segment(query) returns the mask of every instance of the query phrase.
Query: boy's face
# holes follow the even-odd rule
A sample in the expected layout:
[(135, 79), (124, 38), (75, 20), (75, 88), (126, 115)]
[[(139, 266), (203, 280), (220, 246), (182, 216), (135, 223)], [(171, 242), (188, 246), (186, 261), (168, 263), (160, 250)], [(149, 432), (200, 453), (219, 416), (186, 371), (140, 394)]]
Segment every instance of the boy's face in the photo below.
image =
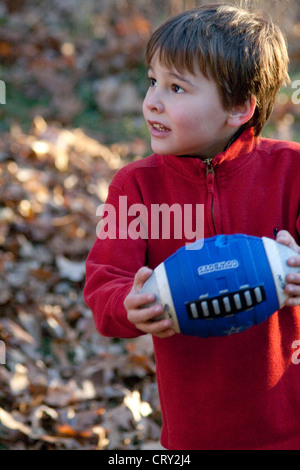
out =
[(194, 76), (187, 71), (180, 73), (175, 69), (168, 69), (160, 62), (156, 53), (153, 58), (149, 71), (150, 86), (146, 95), (143, 106), (143, 112), (151, 134), (151, 144), (153, 152), (163, 155), (171, 154), (178, 155), (197, 155), (207, 158), (212, 157), (222, 151), (236, 130), (228, 125), (227, 121), (229, 112), (226, 112), (223, 108), (216, 83), (212, 79), (208, 79), (199, 71)]

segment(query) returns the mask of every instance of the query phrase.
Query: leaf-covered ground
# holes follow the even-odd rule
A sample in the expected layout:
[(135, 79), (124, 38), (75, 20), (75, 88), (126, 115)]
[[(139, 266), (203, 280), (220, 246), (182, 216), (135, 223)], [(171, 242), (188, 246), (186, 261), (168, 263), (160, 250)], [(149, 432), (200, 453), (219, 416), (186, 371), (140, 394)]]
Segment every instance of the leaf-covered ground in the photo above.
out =
[(141, 95), (139, 87), (133, 85), (133, 76), (139, 75), (142, 61), (141, 53), (150, 30), (150, 21), (144, 16), (143, 5), (137, 10), (135, 3), (75, 0), (47, 2), (7, 0), (0, 5), (0, 44), (1, 78), (6, 83), (6, 105), (1, 107), (0, 176), (0, 361), (0, 400), (0, 448), (8, 449), (128, 449), (159, 445), (160, 413), (155, 380), (155, 368), (151, 338), (126, 341), (103, 338), (96, 332), (91, 313), (84, 303), (83, 292), (86, 257), (96, 237), (96, 208), (105, 200), (109, 183), (115, 172), (127, 162), (144, 154), (147, 144), (144, 140), (140, 114)]
[(106, 196), (108, 183), (115, 171), (127, 162), (127, 157), (131, 156), (129, 147), (107, 148), (78, 130), (70, 130), (49, 126), (39, 117), (30, 133), (26, 134), (15, 128), (11, 135), (3, 135), (0, 160), (0, 283), (0, 336), (5, 345), (5, 365), (0, 366), (0, 438), (2, 447), (13, 449), (68, 448), (139, 448), (145, 442), (159, 440), (160, 418), (155, 379), (155, 367), (150, 336), (130, 341), (115, 340), (100, 337), (96, 331), (90, 311), (85, 305), (82, 292), (84, 283), (85, 261), (96, 235), (96, 207)]

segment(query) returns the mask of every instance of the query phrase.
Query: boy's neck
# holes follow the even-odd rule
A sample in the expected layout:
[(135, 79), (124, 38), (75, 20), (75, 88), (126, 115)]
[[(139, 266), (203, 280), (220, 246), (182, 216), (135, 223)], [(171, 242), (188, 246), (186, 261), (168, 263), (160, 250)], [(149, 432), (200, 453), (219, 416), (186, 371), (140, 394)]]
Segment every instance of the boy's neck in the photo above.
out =
[[(245, 127), (241, 126), (234, 134), (230, 139), (228, 143), (225, 146), (223, 150), (224, 151), (226, 151), (240, 136), (244, 131), (245, 129)], [(218, 154), (210, 156), (198, 155), (179, 155), (182, 157), (196, 158), (200, 158), (202, 160), (206, 160), (206, 161), (211, 160)]]
[(231, 138), (224, 148), (224, 152), (225, 151), (238, 139), (240, 135), (244, 132), (245, 128), (244, 126), (241, 126), (235, 133)]

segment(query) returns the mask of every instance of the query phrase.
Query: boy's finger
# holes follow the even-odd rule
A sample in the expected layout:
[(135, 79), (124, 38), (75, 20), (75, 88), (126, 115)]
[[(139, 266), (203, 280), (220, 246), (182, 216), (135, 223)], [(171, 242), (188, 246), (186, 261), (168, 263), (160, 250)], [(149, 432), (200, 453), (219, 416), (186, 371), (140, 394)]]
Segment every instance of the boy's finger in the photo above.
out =
[(287, 275), (286, 279), (288, 283), (287, 288), (290, 284), (291, 286), (296, 285), (300, 286), (300, 270), (299, 273), (291, 273)]
[(300, 285), (294, 284), (287, 284), (286, 288), (285, 286), (285, 291), (291, 296), (295, 297), (296, 296), (300, 296)]
[(152, 324), (154, 319), (163, 313), (163, 307), (160, 305), (156, 305), (154, 306), (148, 307), (141, 309), (133, 309), (129, 312), (129, 316), (131, 321), (136, 324), (141, 323), (152, 322)]
[(285, 230), (281, 230), (283, 231), (278, 232), (276, 239), (277, 242), (289, 247), (290, 248), (300, 254), (300, 249), (295, 240), (289, 232)]
[(172, 328), (172, 321), (169, 319), (165, 319), (155, 322), (141, 323), (136, 325), (138, 328), (147, 333), (150, 334), (160, 337), (167, 337), (172, 335), (176, 333), (175, 332)]
[(300, 296), (298, 297), (290, 297), (286, 300), (285, 304), (286, 306), (295, 307), (300, 305)]
[(136, 309), (143, 308), (143, 306), (153, 303), (155, 300), (155, 296), (152, 294), (147, 294), (149, 293), (141, 294), (135, 293), (131, 295), (130, 295), (126, 298), (124, 303), (128, 309)]
[(141, 267), (136, 274), (133, 285), (135, 289), (135, 290), (139, 291), (150, 276), (152, 274), (153, 270), (147, 267)]
[(299, 267), (300, 269), (300, 257), (299, 255), (297, 256), (298, 255), (291, 257), (288, 261), (288, 265), (292, 267)]

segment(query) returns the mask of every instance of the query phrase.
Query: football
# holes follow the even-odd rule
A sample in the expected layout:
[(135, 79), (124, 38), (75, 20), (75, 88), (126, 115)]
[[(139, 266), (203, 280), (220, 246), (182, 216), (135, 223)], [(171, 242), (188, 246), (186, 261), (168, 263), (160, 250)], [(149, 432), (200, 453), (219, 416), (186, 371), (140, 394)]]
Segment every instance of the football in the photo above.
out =
[(283, 306), (287, 296), (285, 292), (286, 278), (287, 274), (293, 272), (300, 272), (299, 268), (288, 266), (287, 260), (296, 253), (289, 248), (267, 237), (260, 238), (241, 234), (221, 235), (192, 243), (181, 248), (159, 265), (155, 269), (142, 288), (141, 293), (153, 293), (156, 298), (155, 303), (163, 304), (164, 314), (158, 318), (171, 318), (176, 332), (188, 335), (202, 337), (225, 336), (242, 332), (265, 321), (276, 311)]

